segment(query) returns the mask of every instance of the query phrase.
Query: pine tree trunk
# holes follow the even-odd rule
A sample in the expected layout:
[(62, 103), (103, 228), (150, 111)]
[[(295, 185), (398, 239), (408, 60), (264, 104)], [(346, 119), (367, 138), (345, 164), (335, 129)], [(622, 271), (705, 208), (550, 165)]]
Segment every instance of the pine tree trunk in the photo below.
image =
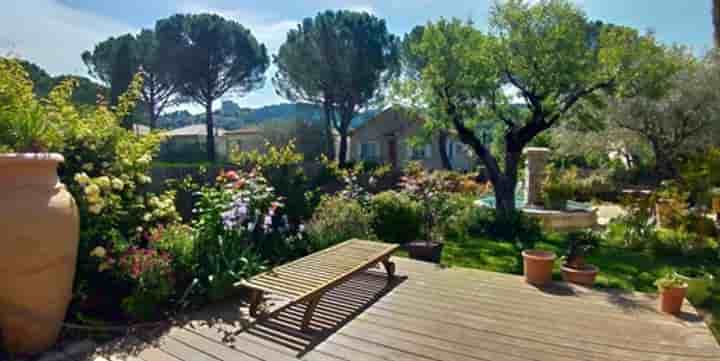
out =
[(328, 104), (324, 104), (325, 119), (327, 148), (327, 155), (328, 159), (332, 160), (336, 160), (335, 147), (335, 138), (333, 134), (333, 111), (332, 107)]
[(720, 47), (720, 0), (713, 0), (712, 5), (712, 9), (714, 33), (714, 39), (715, 47)]
[(150, 128), (154, 130), (155, 129), (157, 128), (157, 124), (158, 114), (155, 113), (155, 105), (153, 100), (150, 100), (147, 105), (147, 109), (149, 117), (149, 122)]
[(343, 129), (343, 130), (340, 135), (340, 142), (338, 158), (340, 167), (344, 167), (347, 163), (348, 141), (347, 129)]
[(207, 133), (206, 144), (206, 149), (209, 162), (213, 163), (216, 161), (215, 146), (215, 139), (213, 119), (212, 106), (212, 101), (208, 101), (206, 104), (206, 129)]

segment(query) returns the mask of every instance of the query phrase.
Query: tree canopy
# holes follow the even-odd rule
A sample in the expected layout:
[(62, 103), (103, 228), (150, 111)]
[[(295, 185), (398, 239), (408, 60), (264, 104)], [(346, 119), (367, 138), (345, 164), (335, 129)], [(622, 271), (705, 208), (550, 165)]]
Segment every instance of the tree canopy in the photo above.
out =
[[(454, 128), (462, 141), (471, 147), (483, 163), (494, 186), (497, 208), (504, 213), (514, 210), (518, 168), (524, 147), (539, 134), (560, 123), (578, 102), (604, 90), (612, 90), (620, 94), (628, 92), (633, 81), (639, 81), (649, 69), (646, 63), (636, 61), (654, 42), (629, 29), (598, 25), (589, 21), (580, 9), (567, 0), (545, 0), (531, 3), (523, 0), (508, 0), (495, 5), (491, 12), (489, 34), (482, 33), (470, 23), (444, 19), (426, 26), (421, 42), (415, 48), (427, 61), (418, 80), (406, 80), (405, 94), (438, 114), (426, 125), (437, 130)], [(475, 131), (480, 123), (501, 123), (503, 127), (503, 150), (494, 154)]]
[(315, 18), (304, 19), (298, 28), (290, 31), (275, 60), (278, 67), (278, 73), (274, 80), (278, 93), (292, 100), (301, 100), (324, 104), (329, 135), (331, 125), (341, 136), (338, 158), (342, 164), (347, 160), (348, 133), (352, 119), (362, 108), (366, 107), (380, 96), (388, 83), (399, 71), (399, 40), (388, 32), (385, 21), (367, 13), (340, 10), (319, 13)]
[[(140, 99), (145, 106), (148, 120), (151, 128), (155, 128), (159, 117), (163, 110), (176, 99), (177, 91), (176, 84), (169, 70), (176, 64), (170, 59), (159, 54), (159, 43), (153, 30), (144, 29), (136, 35), (128, 34), (118, 37), (111, 37), (97, 44), (92, 52), (86, 51), (82, 54), (82, 58), (88, 68), (89, 74), (108, 85), (111, 89), (111, 102), (127, 88), (129, 77), (141, 71), (143, 76), (143, 86)], [(172, 61), (165, 64), (164, 61)]]
[(160, 52), (165, 59), (164, 64), (174, 64), (170, 69), (172, 76), (179, 90), (180, 94), (203, 106), (206, 111), (207, 139), (207, 152), (210, 162), (215, 160), (214, 128), (212, 106), (213, 102), (227, 93), (232, 92), (238, 95), (243, 95), (264, 85), (265, 75), (269, 60), (265, 46), (257, 41), (250, 31), (237, 22), (225, 19), (217, 15), (205, 14), (175, 15), (157, 22), (156, 29)]

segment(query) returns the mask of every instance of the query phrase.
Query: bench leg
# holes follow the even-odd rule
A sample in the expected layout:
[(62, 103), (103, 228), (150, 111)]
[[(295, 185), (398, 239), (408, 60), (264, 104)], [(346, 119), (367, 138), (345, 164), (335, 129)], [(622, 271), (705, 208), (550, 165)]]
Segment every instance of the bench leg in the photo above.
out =
[(390, 261), (389, 258), (382, 260), (382, 263), (388, 275), (388, 281), (390, 281), (394, 279), (395, 273), (395, 263)]
[(303, 317), (301, 327), (301, 331), (305, 332), (308, 328), (315, 310), (321, 298), (321, 294), (313, 298), (308, 302), (306, 310)]
[(250, 315), (253, 317), (257, 317), (258, 313), (258, 308), (260, 304), (262, 301), (263, 296), (263, 292), (259, 290), (252, 289), (250, 292)]

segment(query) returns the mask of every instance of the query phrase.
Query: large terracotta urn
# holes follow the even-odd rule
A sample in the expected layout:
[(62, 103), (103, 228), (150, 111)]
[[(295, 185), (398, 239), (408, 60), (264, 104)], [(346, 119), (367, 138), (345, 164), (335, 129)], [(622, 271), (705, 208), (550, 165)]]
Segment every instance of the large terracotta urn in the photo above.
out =
[(57, 173), (58, 164), (64, 161), (60, 154), (35, 153), (0, 154), (0, 267), (0, 330), (4, 347), (9, 351), (15, 353), (33, 354), (47, 349), (55, 343), (71, 297), (79, 237), (79, 221), (78, 212), (74, 199), (59, 180)]

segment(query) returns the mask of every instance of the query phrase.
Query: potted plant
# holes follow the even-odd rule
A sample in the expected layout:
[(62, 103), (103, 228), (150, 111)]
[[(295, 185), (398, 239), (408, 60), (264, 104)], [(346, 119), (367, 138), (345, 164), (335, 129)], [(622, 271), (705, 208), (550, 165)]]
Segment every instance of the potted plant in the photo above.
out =
[(46, 152), (59, 136), (59, 131), (49, 122), (42, 105), (32, 96), (32, 85), (20, 65), (11, 60), (0, 60), (0, 144), (4, 145), (0, 152), (0, 242), (3, 246), (0, 258), (3, 270), (0, 274), (1, 303), (4, 310), (0, 323), (4, 347), (11, 353), (38, 353), (53, 345), (59, 333), (72, 293), (79, 235), (79, 217), (74, 199), (58, 178), (57, 168), (64, 160), (63, 155)]
[(688, 284), (675, 273), (669, 273), (669, 274), (655, 281), (655, 285), (657, 286), (660, 293), (659, 304), (659, 309), (661, 312), (673, 314), (679, 314), (681, 311), (684, 299), (687, 293)]
[(554, 252), (539, 250), (533, 250), (530, 249), (522, 251), (524, 275), (527, 283), (537, 286), (544, 286), (552, 280), (552, 272), (556, 256)]
[(440, 217), (447, 198), (447, 193), (445, 192), (444, 179), (440, 176), (433, 175), (423, 170), (415, 170), (401, 178), (401, 188), (412, 198), (420, 204), (421, 211), (423, 222), (422, 233), (425, 239), (412, 241), (405, 244), (405, 247), (411, 258), (424, 261), (439, 263), (441, 259), (444, 244), (442, 242), (440, 233), (436, 226)]
[(711, 287), (715, 278), (711, 274), (704, 272), (702, 268), (691, 268), (676, 273), (676, 277), (688, 284), (687, 293), (687, 298), (695, 305), (702, 305), (711, 296)]
[(586, 263), (585, 258), (599, 243), (595, 234), (590, 231), (584, 232), (575, 232), (570, 234), (568, 248), (561, 270), (562, 277), (564, 281), (590, 287), (594, 284), (595, 279), (599, 270), (596, 266)]

